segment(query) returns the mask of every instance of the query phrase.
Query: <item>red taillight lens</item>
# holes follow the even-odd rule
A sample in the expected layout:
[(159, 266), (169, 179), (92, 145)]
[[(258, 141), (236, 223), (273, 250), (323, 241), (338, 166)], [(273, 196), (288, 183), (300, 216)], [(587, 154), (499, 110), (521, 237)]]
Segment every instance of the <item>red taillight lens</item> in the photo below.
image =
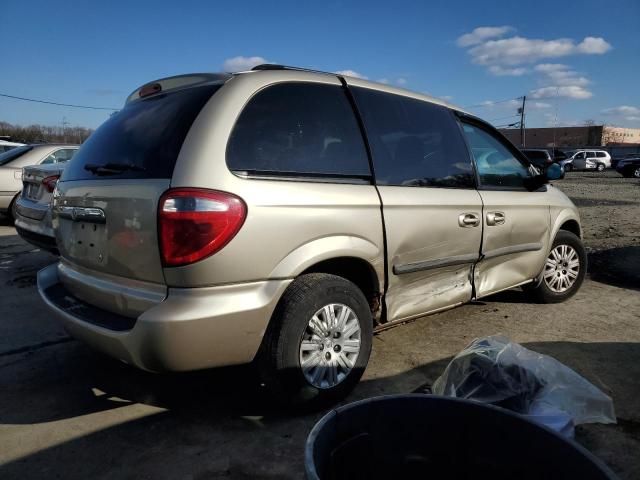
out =
[(60, 175), (53, 175), (55, 176), (51, 176), (44, 178), (41, 182), (42, 184), (46, 189), (49, 193), (53, 193), (54, 190), (59, 179)]
[(229, 193), (193, 188), (178, 188), (167, 191), (161, 198), (159, 204), (159, 237), (163, 266), (178, 266), (193, 263), (211, 255), (223, 248), (237, 233), (245, 220), (247, 210), (243, 201), (238, 197)]

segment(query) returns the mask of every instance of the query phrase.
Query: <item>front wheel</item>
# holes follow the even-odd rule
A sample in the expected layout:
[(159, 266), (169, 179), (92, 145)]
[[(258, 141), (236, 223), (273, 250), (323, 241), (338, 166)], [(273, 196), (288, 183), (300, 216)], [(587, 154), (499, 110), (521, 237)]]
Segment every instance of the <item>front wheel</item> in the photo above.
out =
[(373, 319), (369, 305), (363, 293), (355, 284), (339, 276), (318, 273), (303, 275), (297, 278), (285, 292), (277, 307), (264, 343), (259, 362), (263, 382), (280, 403), (308, 408), (318, 408), (337, 401), (347, 395), (359, 381), (368, 363), (372, 344)]
[(538, 285), (528, 290), (533, 299), (540, 303), (559, 303), (565, 301), (576, 293), (583, 282), (587, 267), (587, 259), (586, 252), (580, 238), (570, 232), (562, 230), (557, 234), (545, 263), (541, 279)]
[(572, 164), (569, 163), (564, 166), (565, 173), (566, 172), (570, 172), (574, 169), (573, 168)]

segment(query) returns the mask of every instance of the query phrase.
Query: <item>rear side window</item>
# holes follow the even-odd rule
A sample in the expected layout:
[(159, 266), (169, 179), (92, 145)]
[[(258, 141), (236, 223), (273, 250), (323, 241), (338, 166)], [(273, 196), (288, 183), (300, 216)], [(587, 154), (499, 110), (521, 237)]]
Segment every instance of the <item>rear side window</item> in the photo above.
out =
[(451, 113), (445, 107), (414, 99), (363, 88), (353, 88), (355, 99), (363, 119), (372, 151), (376, 182), (381, 185), (452, 187), (474, 187), (473, 167), (458, 125)]
[[(195, 119), (205, 104), (220, 86), (216, 85), (205, 85), (157, 95), (129, 103), (120, 111), (113, 115), (92, 134), (77, 152), (63, 173), (62, 181), (93, 179), (171, 178), (178, 155), (184, 140)], [(104, 165), (109, 163), (124, 164), (134, 167), (116, 173), (103, 176), (94, 174), (85, 167), (93, 165)]]
[(604, 152), (596, 152), (596, 157), (602, 158), (606, 157), (606, 153)]
[(253, 97), (239, 116), (228, 143), (226, 156), (229, 169), (238, 173), (330, 177), (370, 177), (367, 155), (363, 139), (352, 109), (341, 86), (306, 83), (283, 83), (264, 88)]

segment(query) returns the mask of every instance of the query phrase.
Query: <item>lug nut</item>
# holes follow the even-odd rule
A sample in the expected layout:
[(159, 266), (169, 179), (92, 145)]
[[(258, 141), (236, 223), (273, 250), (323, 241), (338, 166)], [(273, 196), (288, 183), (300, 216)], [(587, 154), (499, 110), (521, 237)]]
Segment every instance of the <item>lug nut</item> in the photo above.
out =
[(334, 332), (333, 337), (333, 338), (337, 338), (336, 339), (340, 337), (340, 332), (336, 332), (338, 331)]
[(325, 356), (326, 360), (330, 360), (331, 358), (331, 354), (330, 352), (326, 352)]
[(341, 349), (340, 345), (335, 345), (333, 348), (334, 352), (338, 353), (339, 351), (340, 353)]

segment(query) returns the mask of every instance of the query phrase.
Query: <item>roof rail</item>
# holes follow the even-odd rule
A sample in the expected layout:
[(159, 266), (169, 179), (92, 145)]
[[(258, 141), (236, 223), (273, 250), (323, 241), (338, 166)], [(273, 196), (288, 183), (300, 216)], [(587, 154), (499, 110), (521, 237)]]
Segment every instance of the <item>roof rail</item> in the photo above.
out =
[(338, 74), (330, 72), (323, 71), (299, 67), (291, 66), (276, 64), (261, 64), (256, 66), (251, 69), (253, 71), (276, 70), (285, 70), (306, 72), (337, 76)]

